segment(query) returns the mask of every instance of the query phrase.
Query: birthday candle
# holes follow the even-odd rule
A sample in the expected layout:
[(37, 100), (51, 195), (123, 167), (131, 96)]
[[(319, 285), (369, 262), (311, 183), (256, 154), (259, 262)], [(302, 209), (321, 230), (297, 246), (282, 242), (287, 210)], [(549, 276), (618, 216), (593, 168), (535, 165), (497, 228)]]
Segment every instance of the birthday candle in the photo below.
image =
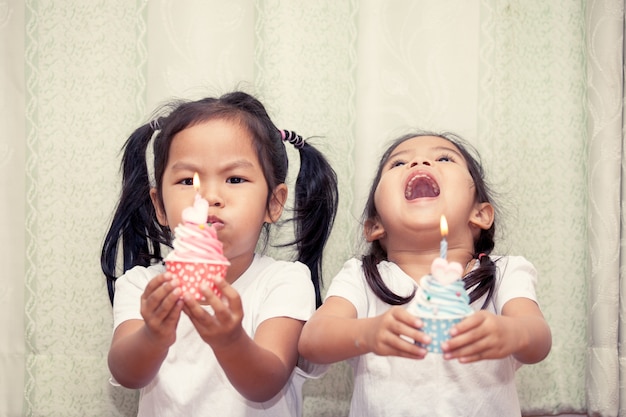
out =
[(200, 194), (200, 183), (199, 174), (196, 172), (193, 177), (193, 182), (192, 182), (194, 189), (196, 192), (194, 203), (194, 204), (198, 202), (198, 200), (202, 199), (201, 195)]
[(194, 173), (193, 182), (193, 186), (196, 193), (194, 202), (194, 206), (199, 207), (200, 207), (200, 210), (204, 210), (205, 203), (204, 202), (202, 197), (200, 193), (200, 182), (199, 175), (196, 171), (196, 173)]
[(193, 186), (196, 191), (196, 193), (193, 205), (184, 209), (182, 213), (182, 218), (184, 222), (191, 223), (199, 225), (203, 227), (207, 220), (208, 215), (209, 207), (208, 201), (201, 197), (199, 190), (200, 188), (199, 174), (195, 173), (193, 179)]
[(448, 244), (447, 243), (446, 237), (448, 233), (448, 227), (446, 219), (444, 215), (442, 215), (441, 218), (440, 223), (440, 227), (442, 238), (440, 244), (440, 258), (446, 259), (447, 253)]

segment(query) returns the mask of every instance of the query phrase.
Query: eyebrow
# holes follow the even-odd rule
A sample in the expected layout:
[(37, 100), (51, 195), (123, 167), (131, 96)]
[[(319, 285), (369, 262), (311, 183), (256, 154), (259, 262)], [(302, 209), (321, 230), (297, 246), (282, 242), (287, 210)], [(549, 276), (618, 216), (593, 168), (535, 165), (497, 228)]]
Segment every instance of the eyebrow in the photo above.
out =
[(223, 167), (223, 170), (228, 170), (238, 168), (253, 168), (254, 164), (250, 161), (246, 159), (239, 159), (228, 163), (228, 164)]
[[(433, 151), (443, 151), (453, 153), (458, 157), (464, 161), (465, 161), (465, 159), (462, 154), (451, 146), (450, 147), (446, 146), (436, 146), (430, 149)], [(406, 149), (408, 150), (404, 150), (392, 153), (388, 158), (387, 161), (389, 161), (402, 155), (405, 154), (411, 153), (413, 151), (410, 149)]]
[(463, 160), (465, 160), (465, 159), (461, 153), (456, 149), (452, 146), (438, 146), (433, 149), (441, 151), (447, 151), (455, 154), (455, 155)]
[[(227, 164), (220, 169), (224, 171), (239, 168), (249, 168), (254, 167), (253, 163), (246, 159), (237, 159)], [(182, 170), (199, 171), (199, 168), (197, 164), (183, 161), (176, 161), (171, 167), (172, 170)]]
[(177, 161), (171, 166), (171, 170), (184, 170), (197, 171), (197, 166), (194, 164), (189, 163), (185, 162)]

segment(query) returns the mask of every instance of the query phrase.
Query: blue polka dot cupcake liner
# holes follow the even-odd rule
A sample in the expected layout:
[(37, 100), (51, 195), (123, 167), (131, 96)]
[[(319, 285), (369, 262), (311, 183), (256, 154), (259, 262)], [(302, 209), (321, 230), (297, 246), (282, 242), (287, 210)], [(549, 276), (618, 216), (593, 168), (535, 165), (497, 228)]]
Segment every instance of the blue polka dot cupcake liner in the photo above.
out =
[(428, 352), (435, 353), (442, 353), (441, 344), (450, 339), (450, 329), (456, 324), (462, 321), (466, 317), (448, 318), (425, 318), (421, 317), (423, 324), (422, 331), (432, 337), (431, 343), (426, 345), (418, 342), (417, 344), (427, 349)]

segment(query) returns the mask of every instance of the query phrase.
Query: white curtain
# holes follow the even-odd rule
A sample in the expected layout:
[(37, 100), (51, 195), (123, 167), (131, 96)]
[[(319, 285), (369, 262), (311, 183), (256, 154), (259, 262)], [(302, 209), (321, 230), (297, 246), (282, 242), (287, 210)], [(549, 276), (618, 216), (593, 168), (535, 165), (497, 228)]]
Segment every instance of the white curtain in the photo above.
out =
[[(626, 262), (621, 250), (622, 189), (624, 0), (315, 0), (111, 0), (103, 3), (78, 0), (0, 0), (0, 111), (1, 251), (4, 255), (0, 297), (0, 416), (132, 416), (136, 407), (136, 392), (109, 386), (106, 354), (111, 334), (111, 311), (99, 262), (100, 247), (119, 188), (119, 149), (128, 135), (163, 101), (177, 97), (196, 98), (241, 88), (260, 97), (278, 125), (314, 137), (340, 176), (341, 207), (326, 255), (325, 276), (327, 283), (358, 247), (358, 220), (379, 155), (388, 141), (411, 128), (456, 131), (479, 148), (503, 213), (498, 252), (525, 255), (540, 271), (538, 296), (553, 333), (553, 351), (543, 363), (522, 367), (517, 376), (524, 415), (563, 415), (626, 416), (623, 355), (620, 348), (624, 332), (626, 291), (620, 284)], [(327, 376), (304, 386), (306, 416), (347, 416), (351, 385), (350, 372), (345, 364), (337, 364)]]
[(587, 6), (586, 18), (587, 46), (587, 105), (589, 118), (587, 127), (589, 143), (588, 164), (588, 209), (589, 263), (590, 267), (588, 324), (589, 332), (588, 360), (586, 380), (589, 410), (603, 416), (615, 415), (619, 411), (620, 416), (626, 416), (626, 362), (622, 348), (626, 329), (626, 286), (622, 286), (626, 257), (622, 249), (625, 235), (624, 223), (626, 207), (623, 203), (626, 189), (623, 182), (624, 162), (624, 1), (611, 2), (593, 2)]

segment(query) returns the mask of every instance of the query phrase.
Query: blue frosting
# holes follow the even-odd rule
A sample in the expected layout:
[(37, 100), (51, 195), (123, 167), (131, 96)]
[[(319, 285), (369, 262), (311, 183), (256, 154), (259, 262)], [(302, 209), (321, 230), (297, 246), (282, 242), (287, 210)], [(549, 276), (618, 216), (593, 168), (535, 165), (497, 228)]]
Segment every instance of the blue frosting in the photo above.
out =
[(418, 317), (436, 317), (445, 318), (465, 316), (473, 313), (473, 309), (469, 305), (469, 297), (461, 279), (448, 284), (443, 284), (438, 281), (431, 275), (426, 275), (420, 279), (419, 286), (408, 310)]

